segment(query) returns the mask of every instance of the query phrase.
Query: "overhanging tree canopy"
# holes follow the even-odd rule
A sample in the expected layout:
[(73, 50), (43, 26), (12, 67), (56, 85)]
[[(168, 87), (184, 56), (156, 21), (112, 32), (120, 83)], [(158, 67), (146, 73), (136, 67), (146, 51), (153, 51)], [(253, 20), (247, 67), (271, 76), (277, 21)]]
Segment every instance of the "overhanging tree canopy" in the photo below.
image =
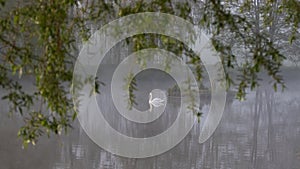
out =
[[(19, 0), (15, 2), (0, 0), (1, 4), (0, 33), (0, 86), (8, 92), (1, 98), (10, 102), (10, 112), (18, 112), (22, 114), (24, 121), (24, 125), (19, 132), (25, 143), (34, 143), (40, 135), (53, 133), (59, 134), (63, 130), (69, 129), (76, 115), (70, 95), (73, 65), (79, 51), (78, 44), (86, 41), (93, 32), (92, 29), (97, 29), (106, 23), (120, 17), (139, 12), (163, 12), (179, 16), (201, 27), (212, 35), (212, 44), (220, 54), (226, 71), (226, 79), (229, 86), (232, 85), (238, 89), (237, 97), (241, 99), (245, 97), (247, 87), (253, 89), (259, 84), (257, 74), (265, 69), (273, 80), (272, 84), (276, 90), (278, 85), (285, 86), (279, 73), (282, 63), (289, 53), (281, 49), (281, 44), (290, 45), (298, 41), (300, 16), (300, 2), (296, 0), (272, 0), (268, 1), (256, 0), (231, 1), (209, 0), (178, 1), (164, 0), (144, 0), (128, 1), (116, 0), (112, 1), (98, 0), (87, 1), (71, 0)], [(183, 44), (169, 37), (161, 35), (141, 34), (126, 40), (132, 44), (133, 52), (150, 47), (158, 47), (171, 51), (180, 56), (184, 55), (188, 57), (188, 62), (195, 67), (195, 73), (200, 81), (203, 69), (199, 57)], [(25, 78), (33, 77), (31, 82), (35, 92), (28, 92), (23, 90), (21, 81)], [(233, 79), (228, 72), (236, 68), (239, 73), (238, 79)], [(98, 91), (99, 85), (94, 90)], [(50, 114), (44, 113), (50, 110)], [(284, 35), (284, 38), (278, 37)]]

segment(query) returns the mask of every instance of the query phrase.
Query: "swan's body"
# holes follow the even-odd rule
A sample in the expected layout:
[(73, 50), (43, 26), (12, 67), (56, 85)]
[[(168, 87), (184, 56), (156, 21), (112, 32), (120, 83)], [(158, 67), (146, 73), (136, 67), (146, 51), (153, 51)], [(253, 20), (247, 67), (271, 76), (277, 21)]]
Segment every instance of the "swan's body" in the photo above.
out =
[(164, 100), (163, 100), (159, 98), (153, 98), (152, 100), (152, 93), (150, 93), (149, 96), (150, 96), (149, 99), (150, 111), (152, 111), (152, 106), (157, 107), (163, 106), (164, 104)]

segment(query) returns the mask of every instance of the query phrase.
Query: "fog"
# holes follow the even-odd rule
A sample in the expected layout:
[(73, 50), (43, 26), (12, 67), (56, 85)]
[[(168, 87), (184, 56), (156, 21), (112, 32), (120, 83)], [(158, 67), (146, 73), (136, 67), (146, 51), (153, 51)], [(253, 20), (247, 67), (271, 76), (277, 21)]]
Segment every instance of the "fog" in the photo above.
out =
[[(1, 141), (0, 146), (0, 168), (7, 169), (31, 168), (38, 169), (80, 169), (84, 168), (95, 169), (160, 169), (176, 168), (187, 169), (235, 168), (242, 169), (254, 168), (259, 169), (280, 169), (284, 168), (295, 169), (300, 168), (300, 97), (300, 85), (299, 70), (290, 68), (283, 71), (287, 89), (283, 92), (274, 92), (270, 86), (265, 84), (254, 91), (248, 93), (246, 100), (242, 102), (229, 98), (227, 102), (222, 120), (213, 136), (203, 144), (198, 143), (201, 123), (196, 123), (192, 130), (182, 142), (174, 148), (167, 152), (158, 156), (142, 159), (133, 159), (120, 157), (107, 152), (96, 145), (83, 131), (77, 121), (73, 124), (74, 128), (67, 135), (46, 137), (41, 138), (36, 146), (30, 146), (23, 150), (21, 140), (17, 138), (17, 130), (23, 124), (19, 115), (10, 116), (1, 113), (0, 126)], [(109, 87), (109, 78), (103, 77), (107, 84), (102, 90), (103, 92), (97, 97), (99, 105), (105, 117), (112, 127), (124, 134), (134, 137), (147, 137), (158, 134), (170, 126), (176, 117), (180, 98), (169, 95), (167, 108), (163, 115), (155, 121), (149, 124), (136, 124), (127, 120), (118, 114), (112, 102)], [(147, 72), (142, 73), (137, 76), (137, 86), (141, 86), (136, 93), (139, 100), (138, 109), (148, 109), (147, 99), (143, 99), (149, 90), (159, 82), (164, 89), (174, 85), (172, 79), (161, 72), (153, 71), (153, 78), (162, 79), (151, 83), (147, 79)], [(201, 96), (203, 114), (207, 113), (209, 105), (208, 97)], [(8, 107), (7, 103), (1, 101), (1, 112), (5, 111)]]

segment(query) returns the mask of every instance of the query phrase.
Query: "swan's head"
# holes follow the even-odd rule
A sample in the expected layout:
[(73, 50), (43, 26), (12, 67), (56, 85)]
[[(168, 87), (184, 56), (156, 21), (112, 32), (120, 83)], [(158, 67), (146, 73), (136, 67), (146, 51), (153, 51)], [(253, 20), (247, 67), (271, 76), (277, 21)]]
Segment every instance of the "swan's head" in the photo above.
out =
[(149, 98), (152, 98), (152, 92), (149, 93)]
[(148, 99), (149, 105), (152, 99), (152, 93), (150, 91), (149, 96), (149, 101)]

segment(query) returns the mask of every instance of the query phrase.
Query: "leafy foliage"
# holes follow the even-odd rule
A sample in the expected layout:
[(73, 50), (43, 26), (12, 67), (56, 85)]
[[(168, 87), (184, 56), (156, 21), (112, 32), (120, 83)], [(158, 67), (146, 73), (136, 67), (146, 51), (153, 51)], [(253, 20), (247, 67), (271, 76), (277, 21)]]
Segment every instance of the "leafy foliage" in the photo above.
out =
[(128, 102), (127, 106), (129, 107), (126, 107), (130, 110), (132, 110), (133, 105), (136, 105), (137, 104), (135, 100), (136, 98), (134, 94), (134, 91), (138, 90), (137, 89), (137, 85), (136, 80), (133, 73), (131, 73), (133, 72), (129, 73), (128, 77), (127, 77), (124, 79), (126, 83), (125, 82), (124, 90), (128, 91), (128, 97), (125, 97)]
[[(258, 73), (265, 69), (273, 80), (272, 84), (276, 90), (279, 84), (284, 87), (284, 83), (280, 74), (280, 68), (285, 57), (278, 47), (274, 38), (276, 21), (280, 20), (290, 34), (288, 40), (293, 44), (299, 36), (300, 8), (300, 2), (296, 0), (274, 0), (270, 1), (250, 0), (241, 1), (199, 0), (187, 1), (155, 0), (143, 1), (145, 0), (130, 1), (112, 0), (114, 1), (98, 0), (85, 1), (75, 0), (51, 0), (13, 1), (0, 0), (1, 7), (0, 30), (0, 85), (6, 92), (2, 98), (8, 100), (11, 105), (11, 112), (20, 112), (24, 120), (24, 126), (18, 131), (25, 144), (31, 143), (35, 144), (38, 138), (44, 134), (58, 134), (69, 129), (77, 114), (73, 107), (80, 102), (73, 103), (70, 96), (70, 88), (79, 87), (71, 85), (73, 67), (81, 44), (88, 39), (95, 29), (114, 19), (131, 14), (142, 12), (162, 12), (177, 15), (201, 27), (212, 35), (212, 44), (222, 57), (222, 62), (226, 70), (226, 77), (228, 88), (231, 84), (236, 87), (238, 91), (237, 97), (242, 100), (245, 96), (247, 87), (253, 89), (259, 85)], [(191, 49), (174, 39), (162, 35), (142, 34), (127, 39), (135, 51), (151, 47), (163, 48), (172, 52), (179, 56), (188, 58), (187, 63), (193, 66), (198, 80), (201, 80), (203, 68), (199, 57), (195, 55)], [(21, 82), (27, 79), (31, 79), (32, 90), (24, 90)], [(237, 79), (232, 78), (230, 71), (238, 69), (239, 75)], [(127, 87), (132, 95), (134, 88), (134, 83), (128, 81)], [(94, 93), (99, 93), (101, 82), (92, 85), (95, 87)], [(170, 70), (170, 65), (166, 63), (166, 68)], [(95, 79), (90, 79), (85, 82), (93, 82)], [(237, 54), (236, 49), (244, 51)], [(129, 102), (134, 103), (134, 99)]]

